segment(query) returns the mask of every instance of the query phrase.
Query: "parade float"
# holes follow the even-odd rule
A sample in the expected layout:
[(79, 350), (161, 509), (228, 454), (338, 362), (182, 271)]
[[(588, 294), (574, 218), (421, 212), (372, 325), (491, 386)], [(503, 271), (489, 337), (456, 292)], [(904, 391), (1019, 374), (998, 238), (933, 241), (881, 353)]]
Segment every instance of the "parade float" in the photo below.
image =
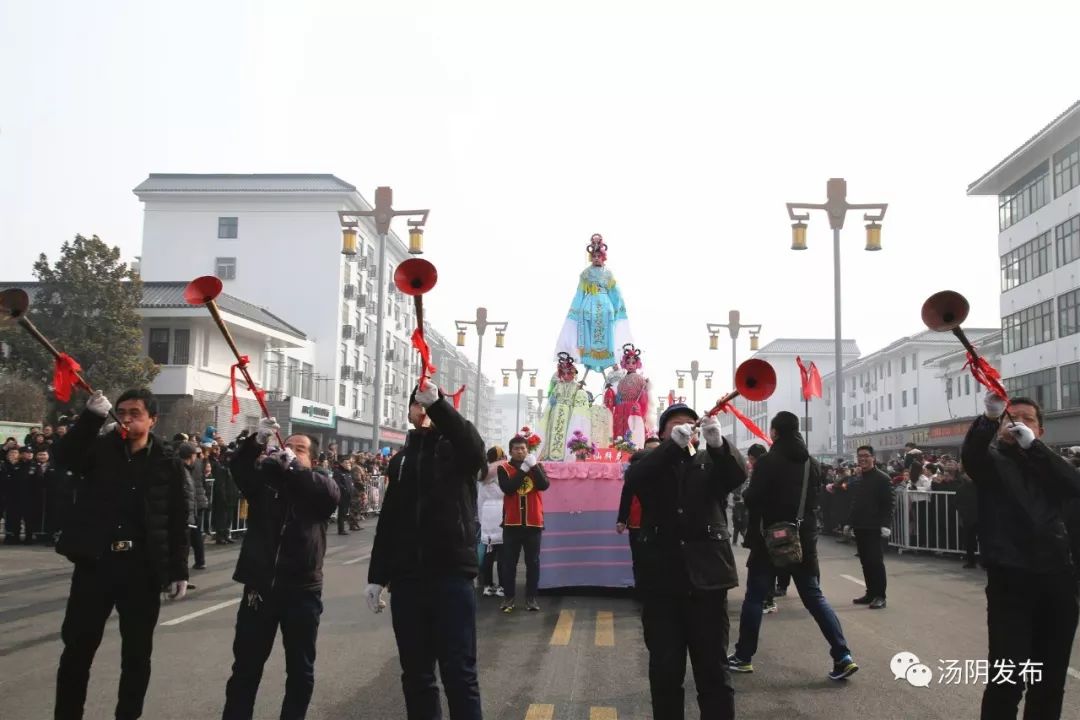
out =
[[(646, 437), (652, 434), (649, 383), (642, 373), (641, 351), (632, 344), (626, 307), (612, 271), (607, 268), (607, 246), (599, 234), (593, 235), (587, 248), (590, 264), (582, 272), (555, 351), (556, 369), (550, 384), (540, 426), (543, 440), (540, 456), (551, 484), (544, 497), (545, 528), (541, 553), (540, 588), (597, 587), (620, 588), (633, 586), (632, 562), (627, 536), (618, 534), (615, 528), (625, 468), (633, 451), (642, 446)], [(594, 376), (593, 393), (588, 382), (591, 372)]]

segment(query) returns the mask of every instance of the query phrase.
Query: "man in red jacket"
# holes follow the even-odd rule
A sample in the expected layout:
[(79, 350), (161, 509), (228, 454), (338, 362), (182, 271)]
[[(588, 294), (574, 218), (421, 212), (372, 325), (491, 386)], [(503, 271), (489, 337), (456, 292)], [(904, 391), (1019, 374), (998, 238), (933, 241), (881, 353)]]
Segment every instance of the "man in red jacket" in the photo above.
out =
[(550, 484), (535, 455), (528, 452), (527, 439), (519, 435), (511, 439), (509, 445), (510, 459), (498, 469), (499, 484), (504, 494), (503, 529), (503, 557), (499, 560), (505, 597), (500, 610), (505, 613), (511, 613), (515, 606), (517, 566), (522, 547), (525, 551), (526, 577), (526, 610), (536, 611), (540, 609), (536, 599), (539, 579), (539, 558), (543, 525), (543, 508), (542, 493)]

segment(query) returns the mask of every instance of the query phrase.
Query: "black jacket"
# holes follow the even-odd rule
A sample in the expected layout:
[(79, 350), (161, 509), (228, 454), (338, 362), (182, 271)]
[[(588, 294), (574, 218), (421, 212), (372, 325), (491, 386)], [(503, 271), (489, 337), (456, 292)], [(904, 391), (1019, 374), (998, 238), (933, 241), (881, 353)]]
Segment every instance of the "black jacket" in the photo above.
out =
[(1026, 452), (1015, 445), (994, 442), (999, 427), (997, 422), (980, 415), (969, 429), (961, 452), (963, 467), (978, 487), (978, 534), (982, 564), (1043, 573), (1070, 572), (1073, 564), (1063, 515), (1066, 504), (1070, 499), (1080, 497), (1080, 471), (1037, 439)]
[(749, 483), (743, 496), (750, 518), (747, 534), (750, 553), (746, 566), (753, 568), (771, 564), (760, 528), (778, 522), (795, 522), (801, 495), (805, 465), (809, 462), (806, 497), (800, 532), (803, 560), (800, 569), (810, 575), (819, 575), (816, 545), (817, 537), (816, 514), (821, 477), (820, 465), (811, 458), (801, 437), (795, 435), (790, 437), (779, 437), (768, 451), (755, 462)]
[(853, 477), (849, 484), (850, 508), (848, 519), (844, 524), (858, 529), (878, 529), (892, 526), (895, 494), (891, 480), (887, 474), (876, 467), (868, 473), (861, 473)]
[(351, 474), (340, 465), (335, 464), (332, 471), (333, 479), (339, 490), (339, 508), (348, 508), (350, 503), (353, 491), (353, 486)]
[(319, 588), (323, 581), (322, 569), (326, 546), (326, 530), (328, 519), (336, 508), (339, 496), (337, 485), (323, 472), (302, 467), (295, 461), (286, 469), (272, 455), (256, 465), (257, 458), (265, 448), (252, 435), (240, 446), (231, 463), (232, 475), (248, 502), (247, 526), (233, 579), (264, 592), (283, 586), (293, 588)]
[(627, 478), (629, 467), (642, 458), (650, 450), (643, 448), (634, 452), (631, 456), (623, 479), (624, 483), (620, 495), (620, 501), (617, 513), (617, 523), (628, 524), (633, 503), (634, 496)]
[[(57, 463), (77, 476), (74, 505), (65, 520), (56, 550), (74, 562), (85, 559), (96, 560), (103, 554), (112, 538), (112, 484), (125, 475), (124, 467), (129, 462), (126, 442), (115, 430), (99, 437), (105, 419), (88, 412), (82, 414), (79, 420), (63, 438), (54, 443), (52, 451)], [(164, 451), (162, 442), (152, 435), (147, 448), (147, 470), (140, 493), (143, 505), (143, 522), (146, 533), (147, 556), (156, 580), (160, 586), (188, 578), (188, 551), (187, 505), (185, 497), (185, 479), (176, 464)]]
[(683, 595), (694, 590), (720, 590), (738, 586), (738, 580), (726, 522), (727, 496), (747, 478), (743, 456), (727, 440), (722, 448), (711, 448), (693, 455), (668, 439), (633, 463), (627, 472), (626, 480), (642, 506), (642, 527), (638, 537), (637, 580), (643, 591), (655, 594)]
[(403, 449), (392, 458), (387, 472), (388, 482), (378, 521), (368, 574), (369, 582), (385, 586), (400, 578), (433, 574), (475, 576), (478, 568), (476, 546), (478, 534), (476, 481), (482, 469), (488, 469), (483, 442), (473, 425), (467, 421), (443, 398), (426, 410), (433, 423), (433, 428), (410, 431)]
[(214, 479), (212, 494), (213, 503), (215, 507), (231, 507), (238, 504), (240, 493), (238, 489), (227, 464), (211, 458), (211, 472)]
[(19, 462), (12, 464), (5, 459), (0, 461), (0, 508), (6, 503), (9, 507), (21, 502), (28, 486), (31, 463)]

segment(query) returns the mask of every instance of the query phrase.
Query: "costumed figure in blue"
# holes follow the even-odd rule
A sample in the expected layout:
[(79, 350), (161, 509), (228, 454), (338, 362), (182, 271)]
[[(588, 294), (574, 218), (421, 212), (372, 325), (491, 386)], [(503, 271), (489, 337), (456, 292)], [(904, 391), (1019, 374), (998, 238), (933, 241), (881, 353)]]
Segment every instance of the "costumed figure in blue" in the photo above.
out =
[(566, 353), (586, 368), (586, 376), (591, 369), (600, 372), (618, 365), (619, 360), (614, 349), (632, 342), (626, 308), (613, 274), (606, 267), (607, 247), (600, 234), (594, 234), (587, 248), (591, 263), (580, 275), (578, 288), (557, 344), (556, 357), (561, 353)]

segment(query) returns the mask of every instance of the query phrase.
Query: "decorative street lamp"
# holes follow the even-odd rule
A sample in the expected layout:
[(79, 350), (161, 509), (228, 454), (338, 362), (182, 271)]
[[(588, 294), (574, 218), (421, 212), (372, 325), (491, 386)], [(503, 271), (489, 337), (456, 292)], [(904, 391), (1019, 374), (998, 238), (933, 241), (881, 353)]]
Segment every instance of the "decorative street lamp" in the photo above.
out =
[(471, 325), (476, 328), (478, 335), (478, 352), (476, 394), (474, 414), (474, 424), (479, 431), (479, 411), (481, 398), (482, 376), (482, 362), (483, 340), (488, 325), (496, 329), (496, 339), (495, 348), (504, 348), (504, 338), (508, 323), (504, 321), (489, 321), (487, 315), (487, 309), (483, 307), (477, 307), (475, 320), (455, 320), (457, 332), (457, 346), (464, 347), (467, 326)]
[(506, 369), (502, 369), (503, 377), (503, 387), (508, 387), (509, 381), (510, 373), (515, 373), (517, 378), (517, 388), (516, 415), (515, 424), (516, 428), (521, 428), (520, 415), (521, 391), (521, 384), (524, 373), (530, 373), (530, 387), (536, 388), (536, 376), (540, 369), (532, 368), (525, 368), (524, 363), (522, 359), (518, 359), (514, 368)]
[[(759, 349), (758, 341), (762, 326), (758, 324), (744, 324), (740, 321), (741, 316), (739, 310), (729, 310), (729, 320), (728, 324), (707, 323), (707, 330), (710, 336), (709, 341), (710, 350), (718, 350), (719, 331), (722, 327), (728, 329), (732, 344), (732, 389), (736, 387), (735, 378), (737, 367), (737, 339), (741, 329), (747, 329), (750, 333), (750, 349), (753, 353)], [(732, 437), (733, 441), (737, 439), (738, 421), (733, 417)]]
[(692, 394), (693, 404), (693, 409), (697, 411), (697, 381), (699, 376), (704, 377), (706, 390), (712, 388), (712, 381), (713, 371), (704, 371), (700, 370), (699, 361), (693, 360), (689, 370), (676, 370), (678, 389), (684, 389), (684, 378), (687, 374), (691, 378), (693, 390)]
[(846, 197), (846, 179), (832, 178), (827, 181), (827, 201), (821, 204), (795, 203), (786, 203), (790, 219), (794, 221), (792, 228), (792, 250), (803, 250), (807, 249), (806, 236), (806, 222), (809, 218), (809, 212), (798, 214), (795, 210), (826, 210), (833, 233), (835, 334), (834, 341), (835, 365), (835, 393), (836, 451), (839, 458), (844, 452), (843, 421), (843, 378), (841, 324), (841, 292), (840, 231), (844, 225), (848, 210), (869, 210), (877, 212), (864, 214), (866, 225), (866, 251), (879, 251), (881, 247), (881, 223), (888, 205), (884, 203), (858, 204), (848, 203)]
[(409, 253), (421, 255), (423, 227), (426, 223), (430, 210), (413, 210), (397, 211), (392, 208), (392, 191), (390, 187), (383, 186), (376, 189), (374, 210), (338, 211), (343, 230), (342, 254), (351, 257), (357, 255), (359, 218), (373, 218), (379, 238), (378, 261), (375, 282), (377, 290), (377, 331), (375, 347), (374, 398), (372, 409), (372, 447), (374, 452), (379, 453), (380, 432), (384, 387), (382, 375), (385, 357), (384, 337), (385, 305), (389, 281), (386, 275), (386, 244), (392, 218), (400, 216), (420, 216), (420, 220), (408, 220), (410, 238)]

